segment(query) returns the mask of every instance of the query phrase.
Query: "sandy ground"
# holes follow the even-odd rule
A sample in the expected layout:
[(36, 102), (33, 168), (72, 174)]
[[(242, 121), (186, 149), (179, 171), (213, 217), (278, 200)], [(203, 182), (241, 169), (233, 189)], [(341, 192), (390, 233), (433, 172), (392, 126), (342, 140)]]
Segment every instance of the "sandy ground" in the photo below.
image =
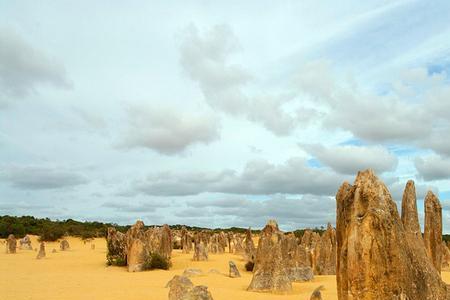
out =
[[(312, 291), (320, 285), (324, 286), (323, 295), (326, 300), (337, 299), (335, 276), (318, 276), (310, 283), (293, 283), (293, 293), (288, 295), (277, 295), (245, 291), (252, 278), (252, 273), (244, 271), (244, 262), (240, 256), (225, 254), (210, 255), (209, 262), (195, 262), (191, 260), (193, 254), (183, 254), (178, 250), (173, 250), (173, 267), (168, 271), (160, 270), (137, 273), (128, 273), (124, 267), (109, 267), (105, 266), (106, 244), (105, 239), (97, 239), (93, 242), (84, 244), (79, 238), (68, 238), (72, 250), (60, 253), (58, 243), (46, 243), (47, 258), (40, 260), (35, 259), (37, 252), (28, 250), (18, 250), (17, 255), (5, 254), (3, 239), (0, 243), (4, 249), (0, 252), (0, 298), (20, 300), (25, 299), (63, 299), (67, 300), (74, 299), (119, 300), (167, 299), (168, 291), (165, 287), (166, 283), (175, 275), (180, 274), (187, 268), (199, 268), (206, 272), (205, 276), (190, 278), (195, 285), (207, 285), (215, 300), (243, 299), (247, 300), (260, 299), (279, 299), (290, 300), (308, 299)], [(241, 273), (241, 278), (228, 278), (228, 260), (233, 260), (237, 265)], [(443, 272), (443, 277), (446, 282), (450, 282), (450, 272)], [(33, 248), (39, 247), (36, 238), (32, 236)], [(216, 269), (224, 274), (207, 273), (212, 269)], [(91, 243), (95, 244), (95, 250), (91, 250)], [(58, 253), (52, 253), (52, 249), (57, 249)]]

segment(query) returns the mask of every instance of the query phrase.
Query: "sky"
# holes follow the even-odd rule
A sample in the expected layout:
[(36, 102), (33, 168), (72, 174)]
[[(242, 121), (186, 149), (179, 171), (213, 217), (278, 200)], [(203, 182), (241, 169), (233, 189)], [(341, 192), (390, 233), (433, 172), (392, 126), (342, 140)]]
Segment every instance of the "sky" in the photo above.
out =
[(443, 207), (443, 230), (450, 234), (450, 27), (448, 21), (450, 2), (444, 1), (192, 1), (0, 1), (0, 215), (31, 215), (56, 219), (94, 220), (129, 225), (139, 218), (147, 224), (184, 224), (214, 228), (234, 226), (259, 228), (274, 217), (284, 230), (335, 224), (335, 194), (344, 180), (352, 183), (358, 170), (372, 168), (388, 187), (395, 201), (400, 203), (405, 184), (410, 178), (416, 183), (420, 220), (423, 225), (423, 198), (429, 189), (437, 194)]

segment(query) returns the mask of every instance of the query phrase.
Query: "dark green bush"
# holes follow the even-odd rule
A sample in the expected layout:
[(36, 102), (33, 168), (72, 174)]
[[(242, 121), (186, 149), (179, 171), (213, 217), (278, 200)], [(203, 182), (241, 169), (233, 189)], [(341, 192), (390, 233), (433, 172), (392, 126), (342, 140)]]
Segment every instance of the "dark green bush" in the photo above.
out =
[(170, 261), (162, 256), (156, 253), (152, 253), (148, 259), (144, 264), (143, 268), (144, 270), (148, 270), (159, 269), (168, 270), (170, 266)]
[(39, 241), (56, 241), (64, 236), (65, 233), (64, 229), (59, 226), (55, 225), (47, 224), (49, 225), (44, 225), (41, 232), (39, 237)]

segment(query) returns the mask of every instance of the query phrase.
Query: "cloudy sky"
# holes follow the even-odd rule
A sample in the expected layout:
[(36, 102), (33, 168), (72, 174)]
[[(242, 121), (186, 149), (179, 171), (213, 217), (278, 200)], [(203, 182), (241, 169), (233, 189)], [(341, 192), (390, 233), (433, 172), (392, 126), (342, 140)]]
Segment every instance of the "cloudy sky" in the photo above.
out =
[(352, 181), (358, 169), (373, 168), (389, 187), (395, 200), (399, 202), (406, 180), (415, 179), (420, 208), (427, 189), (435, 190), (443, 204), (444, 232), (450, 232), (450, 33), (448, 20), (450, 5), (448, 1), (341, 1), (337, 6), (335, 1), (204, 1), (0, 1), (0, 215), (31, 215), (61, 219), (97, 220), (128, 224), (139, 218), (148, 224), (177, 223), (210, 227), (229, 226), (261, 226), (270, 218), (276, 218), (284, 229), (318, 226), (335, 221), (335, 194), (342, 181)]

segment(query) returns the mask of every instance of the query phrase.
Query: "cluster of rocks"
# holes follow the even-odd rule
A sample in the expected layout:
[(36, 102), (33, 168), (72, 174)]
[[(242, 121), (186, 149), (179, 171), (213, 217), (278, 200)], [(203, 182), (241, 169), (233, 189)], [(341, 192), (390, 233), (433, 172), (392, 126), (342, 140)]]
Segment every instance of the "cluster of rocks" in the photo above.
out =
[(415, 187), (411, 180), (407, 183), (402, 201), (402, 212), (400, 218), (396, 205), (384, 183), (379, 180), (371, 169), (358, 173), (353, 185), (346, 182), (341, 186), (336, 196), (337, 204), (336, 238), (337, 242), (337, 279), (338, 299), (342, 300), (361, 299), (378, 299), (439, 300), (450, 299), (450, 290), (440, 277), (440, 273), (442, 253), (442, 218), (439, 200), (430, 192), (426, 195), (425, 204), (425, 233), (423, 239), (421, 234), (417, 210)]
[(253, 278), (247, 290), (252, 291), (282, 293), (287, 293), (292, 291), (292, 281), (306, 281), (313, 279), (313, 273), (311, 267), (305, 266), (304, 262), (298, 260), (297, 250), (299, 246), (297, 238), (292, 234), (286, 235), (280, 230), (276, 221), (270, 220), (261, 232), (254, 261)]
[(118, 232), (113, 228), (108, 228), (107, 245), (108, 250), (107, 257), (108, 263), (115, 265), (126, 265), (129, 272), (137, 272), (145, 270), (155, 255), (164, 260), (169, 265), (173, 247), (172, 242), (172, 234), (168, 224), (161, 227), (155, 227), (146, 230), (143, 221), (138, 221), (124, 234)]
[(198, 286), (194, 286), (192, 282), (188, 277), (181, 275), (176, 275), (167, 283), (166, 288), (169, 288), (169, 292), (168, 299), (171, 300), (213, 300), (212, 296), (207, 287), (202, 285)]

